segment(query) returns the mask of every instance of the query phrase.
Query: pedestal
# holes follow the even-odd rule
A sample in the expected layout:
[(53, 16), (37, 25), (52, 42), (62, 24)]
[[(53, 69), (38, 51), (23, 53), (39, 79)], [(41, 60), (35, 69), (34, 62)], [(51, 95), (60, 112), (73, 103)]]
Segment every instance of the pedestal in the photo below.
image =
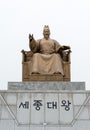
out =
[(9, 82), (8, 85), (8, 90), (4, 91), (0, 91), (0, 130), (50, 130), (90, 130), (90, 91), (86, 91), (85, 88), (85, 83), (83, 82)]

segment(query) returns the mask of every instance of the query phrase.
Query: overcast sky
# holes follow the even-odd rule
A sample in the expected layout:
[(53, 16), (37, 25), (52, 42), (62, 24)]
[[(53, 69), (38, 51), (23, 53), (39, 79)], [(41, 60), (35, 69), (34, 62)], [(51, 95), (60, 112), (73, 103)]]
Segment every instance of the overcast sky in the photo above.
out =
[(11, 82), (22, 81), (22, 58), (21, 51), (22, 49), (27, 50), (29, 50), (28, 42), (29, 43), (28, 37), (29, 33), (34, 34), (35, 39), (38, 39), (43, 37), (42, 32), (44, 24), (45, 25), (49, 25), (51, 32), (51, 38), (55, 39), (56, 40), (62, 45), (67, 45), (71, 46), (72, 53), (71, 54), (71, 80), (74, 81), (86, 82), (86, 90), (90, 89), (90, 57), (90, 0), (0, 0), (0, 46), (1, 44), (0, 51), (0, 89), (7, 89), (7, 83), (11, 81)]

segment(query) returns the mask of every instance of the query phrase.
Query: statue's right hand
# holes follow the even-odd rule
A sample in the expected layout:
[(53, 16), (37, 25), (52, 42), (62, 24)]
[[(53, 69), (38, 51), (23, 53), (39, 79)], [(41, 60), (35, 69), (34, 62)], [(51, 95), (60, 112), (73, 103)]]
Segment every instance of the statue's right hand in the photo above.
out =
[(29, 34), (29, 38), (30, 42), (34, 39), (33, 37), (33, 33), (32, 35), (30, 34)]

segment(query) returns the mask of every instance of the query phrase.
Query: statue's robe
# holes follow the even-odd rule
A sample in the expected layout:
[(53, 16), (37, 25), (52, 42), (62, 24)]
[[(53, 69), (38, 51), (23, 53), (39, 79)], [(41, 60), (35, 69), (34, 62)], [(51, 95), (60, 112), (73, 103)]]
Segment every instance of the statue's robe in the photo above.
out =
[(46, 40), (44, 37), (43, 39), (41, 39), (37, 41), (32, 41), (30, 44), (31, 51), (34, 53), (32, 59), (32, 68), (31, 72), (32, 71), (31, 73), (38, 73), (43, 74), (47, 74), (62, 73), (60, 74), (64, 75), (63, 70), (62, 64), (62, 60), (60, 54), (58, 52), (61, 46), (56, 40), (50, 39)]

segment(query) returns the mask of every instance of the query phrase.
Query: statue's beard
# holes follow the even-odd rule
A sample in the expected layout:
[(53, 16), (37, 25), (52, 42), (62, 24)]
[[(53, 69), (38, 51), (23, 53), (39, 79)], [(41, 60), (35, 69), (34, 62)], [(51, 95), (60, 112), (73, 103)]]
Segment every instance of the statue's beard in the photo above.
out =
[(49, 35), (47, 34), (46, 33), (44, 37), (46, 38), (49, 38)]

